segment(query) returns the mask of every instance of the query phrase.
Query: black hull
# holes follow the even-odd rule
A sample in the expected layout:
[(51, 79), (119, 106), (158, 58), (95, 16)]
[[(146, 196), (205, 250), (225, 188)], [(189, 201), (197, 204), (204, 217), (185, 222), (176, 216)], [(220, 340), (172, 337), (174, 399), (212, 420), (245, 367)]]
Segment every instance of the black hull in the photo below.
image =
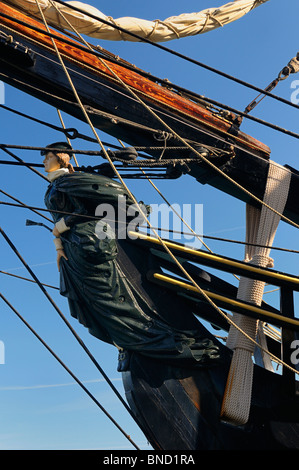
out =
[(155, 450), (179, 450), (183, 451), (206, 450), (299, 450), (299, 424), (282, 420), (279, 411), (282, 397), (280, 390), (280, 380), (274, 375), (258, 368), (255, 370), (252, 409), (249, 421), (246, 426), (238, 427), (220, 421), (220, 413), (227, 372), (229, 363), (196, 369), (179, 369), (139, 355), (131, 355), (129, 370), (123, 373), (123, 381), (127, 399), (139, 425), (150, 443)]

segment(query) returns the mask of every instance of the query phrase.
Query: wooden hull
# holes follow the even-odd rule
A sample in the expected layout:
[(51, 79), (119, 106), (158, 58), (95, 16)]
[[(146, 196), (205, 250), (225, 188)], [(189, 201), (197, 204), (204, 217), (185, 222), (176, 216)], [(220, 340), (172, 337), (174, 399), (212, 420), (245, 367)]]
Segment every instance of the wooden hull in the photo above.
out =
[(289, 400), (287, 396), (283, 397), (280, 388), (280, 382), (274, 374), (256, 367), (254, 375), (254, 386), (251, 413), (248, 423), (244, 426), (232, 426), (221, 421), (219, 417), (227, 373), (228, 363), (207, 368), (203, 367), (197, 370), (179, 369), (170, 366), (141, 356), (133, 355), (130, 362), (129, 370), (123, 373), (123, 379), (127, 400), (140, 426), (153, 448), (157, 450), (181, 450), (185, 451), (204, 450), (299, 450), (299, 423), (285, 420), (279, 410), (283, 400)]

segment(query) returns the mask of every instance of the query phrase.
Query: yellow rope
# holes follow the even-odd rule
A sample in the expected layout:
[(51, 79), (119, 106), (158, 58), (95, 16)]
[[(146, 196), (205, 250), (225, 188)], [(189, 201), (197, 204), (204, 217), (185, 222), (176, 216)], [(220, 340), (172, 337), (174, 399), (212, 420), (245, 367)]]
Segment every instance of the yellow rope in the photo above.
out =
[[(98, 58), (102, 65), (106, 67), (109, 71), (132, 95), (135, 98), (164, 126), (179, 140), (187, 147), (209, 165), (216, 171), (231, 182), (248, 195), (262, 205), (263, 205), (276, 214), (280, 216), (280, 218), (284, 220), (299, 229), (299, 224), (297, 224), (293, 221), (269, 206), (267, 204), (231, 178), (190, 145), (187, 141), (178, 134), (165, 122), (145, 103), (141, 100), (139, 96), (135, 93), (131, 87), (127, 85), (105, 61), (99, 57)], [(55, 4), (50, 0), (49, 0), (52, 5), (69, 25), (78, 36), (91, 51), (94, 51), (90, 45), (71, 24)], [(48, 33), (50, 33), (46, 20), (40, 7), (37, 0), (35, 0), (39, 7), (40, 12), (43, 18), (45, 25), (47, 29)], [(56, 51), (57, 51), (59, 57), (61, 57), (60, 53), (53, 38), (51, 38)], [(68, 77), (70, 75), (67, 73)]]
[[(59, 109), (57, 109), (57, 111), (61, 124), (64, 130), (65, 129), (66, 129), (61, 113)], [(73, 157), (77, 167), (79, 166), (75, 154), (73, 154)], [(71, 146), (71, 143), (69, 138), (67, 136), (67, 140), (70, 146)]]

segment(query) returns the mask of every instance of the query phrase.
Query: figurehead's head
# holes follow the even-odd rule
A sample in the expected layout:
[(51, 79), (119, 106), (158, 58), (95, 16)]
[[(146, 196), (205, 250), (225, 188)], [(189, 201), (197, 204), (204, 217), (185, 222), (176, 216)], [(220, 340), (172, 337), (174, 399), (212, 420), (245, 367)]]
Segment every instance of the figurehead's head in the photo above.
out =
[[(73, 153), (69, 152), (73, 148), (66, 142), (56, 142), (46, 146), (41, 152), (41, 155), (45, 157), (43, 162), (45, 167), (45, 171), (48, 173), (55, 171), (61, 168), (67, 168), (71, 174), (74, 171), (73, 165), (69, 162), (73, 156)], [(66, 149), (68, 152), (65, 152)]]

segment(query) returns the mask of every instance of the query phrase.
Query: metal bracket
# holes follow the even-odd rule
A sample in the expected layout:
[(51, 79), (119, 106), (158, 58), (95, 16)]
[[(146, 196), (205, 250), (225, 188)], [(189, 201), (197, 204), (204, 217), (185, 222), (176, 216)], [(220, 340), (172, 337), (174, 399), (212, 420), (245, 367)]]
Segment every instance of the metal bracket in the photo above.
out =
[(17, 41), (15, 41), (12, 35), (7, 34), (0, 30), (0, 54), (1, 60), (6, 60), (6, 58), (10, 60), (10, 62), (12, 57), (16, 58), (15, 59), (15, 64), (19, 66), (28, 68), (34, 66), (35, 62), (35, 54), (28, 47), (23, 45)]

